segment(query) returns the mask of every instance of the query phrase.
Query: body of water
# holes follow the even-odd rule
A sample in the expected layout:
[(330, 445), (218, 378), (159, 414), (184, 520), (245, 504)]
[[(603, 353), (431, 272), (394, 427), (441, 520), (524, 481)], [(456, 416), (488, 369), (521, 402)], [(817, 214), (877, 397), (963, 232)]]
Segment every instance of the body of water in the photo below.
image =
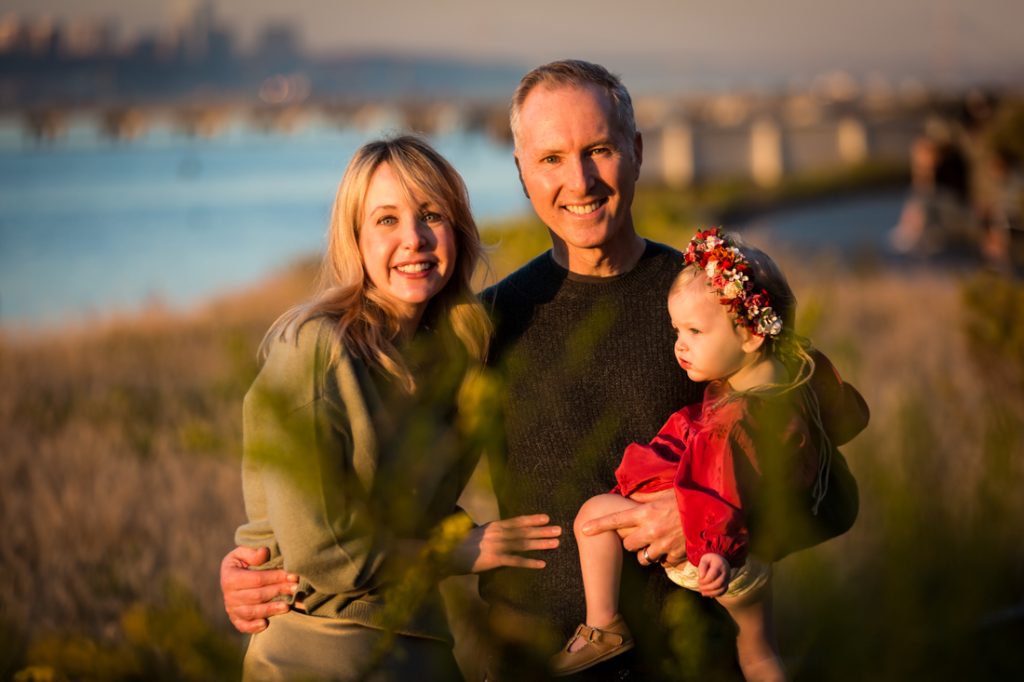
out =
[[(294, 134), (262, 133), (239, 125), (216, 138), (196, 138), (160, 128), (133, 142), (113, 142), (98, 135), (93, 127), (79, 124), (58, 142), (43, 145), (26, 140), (14, 125), (0, 125), (0, 326), (45, 326), (138, 308), (155, 299), (174, 308), (188, 307), (212, 295), (251, 284), (299, 258), (322, 251), (332, 199), (348, 159), (360, 144), (381, 134), (311, 125)], [(842, 251), (883, 247), (885, 232), (896, 223), (904, 193), (888, 192), (825, 201), (769, 213), (738, 227), (755, 241), (766, 239), (834, 247)], [(477, 134), (451, 133), (431, 140), (465, 177), (478, 221), (505, 218), (531, 211), (518, 183), (511, 150)]]
[[(239, 125), (216, 138), (194, 138), (169, 130), (156, 130), (139, 140), (118, 143), (101, 137), (87, 125), (78, 125), (56, 143), (40, 144), (24, 139), (12, 124), (0, 130), (0, 325), (50, 325), (114, 311), (130, 311), (155, 298), (173, 307), (187, 307), (217, 292), (245, 286), (303, 256), (321, 251), (335, 190), (350, 156), (362, 143), (381, 134), (311, 125), (294, 134), (262, 133)], [(431, 140), (465, 177), (475, 215), (481, 220), (508, 217), (530, 210), (519, 186), (511, 150), (476, 134), (452, 133)]]
[(770, 211), (737, 227), (754, 242), (769, 250), (774, 241), (816, 249), (829, 248), (843, 255), (854, 255), (867, 252), (879, 253), (886, 250), (887, 234), (897, 223), (907, 194), (906, 190), (887, 190), (856, 195), (825, 198), (802, 205)]

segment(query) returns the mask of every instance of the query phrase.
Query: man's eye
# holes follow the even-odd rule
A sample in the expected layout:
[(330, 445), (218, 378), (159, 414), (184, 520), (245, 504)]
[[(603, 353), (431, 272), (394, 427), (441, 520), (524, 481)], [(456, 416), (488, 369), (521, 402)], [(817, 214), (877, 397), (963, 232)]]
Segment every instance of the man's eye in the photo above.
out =
[(546, 164), (554, 164), (558, 162), (558, 157), (554, 155), (549, 155), (541, 159), (541, 163)]
[(590, 153), (593, 156), (606, 156), (611, 154), (612, 150), (608, 147), (599, 147), (591, 149)]

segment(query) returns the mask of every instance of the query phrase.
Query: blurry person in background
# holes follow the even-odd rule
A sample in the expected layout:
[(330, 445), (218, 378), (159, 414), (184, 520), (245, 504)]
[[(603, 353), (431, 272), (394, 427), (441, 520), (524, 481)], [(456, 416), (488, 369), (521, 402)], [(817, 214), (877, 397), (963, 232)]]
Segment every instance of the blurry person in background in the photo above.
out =
[(996, 149), (992, 153), (984, 169), (988, 187), (978, 207), (984, 231), (983, 253), (989, 263), (998, 269), (1009, 271), (1024, 267), (1024, 180), (1019, 161), (1014, 153), (1005, 149)]
[(947, 131), (921, 136), (915, 140), (910, 150), (911, 192), (904, 205), (897, 225), (889, 232), (889, 243), (895, 252), (921, 257), (934, 257), (965, 246), (972, 253), (977, 253), (978, 241), (976, 222), (970, 206), (970, 169), (966, 158)]
[(462, 179), (429, 145), (411, 136), (367, 144), (356, 152), (341, 182), (333, 208), (319, 293), (279, 318), (264, 337), (262, 368), (244, 402), (243, 488), (248, 521), (237, 530), (235, 562), (261, 563), (283, 586), (274, 626), (252, 636), (245, 656), (243, 676), (245, 680), (451, 680), (460, 677), (436, 581), (448, 574), (486, 571), (502, 565), (540, 569), (545, 562), (521, 553), (557, 547), (558, 528), (547, 526), (547, 516), (533, 515), (475, 527), (455, 504), (477, 461), (462, 447), (455, 417), (458, 392), (484, 361), (491, 332), (489, 318), (469, 286), (482, 250)]

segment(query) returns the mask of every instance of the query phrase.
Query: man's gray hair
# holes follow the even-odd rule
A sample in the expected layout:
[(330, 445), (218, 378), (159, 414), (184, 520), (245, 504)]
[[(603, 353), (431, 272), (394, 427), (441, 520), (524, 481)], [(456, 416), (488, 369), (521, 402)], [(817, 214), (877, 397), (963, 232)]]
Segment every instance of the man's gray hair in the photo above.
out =
[(540, 85), (574, 87), (594, 85), (606, 93), (612, 104), (614, 116), (613, 128), (622, 135), (625, 142), (631, 145), (636, 135), (636, 122), (631, 97), (619, 78), (600, 65), (581, 60), (560, 60), (537, 67), (523, 76), (513, 95), (510, 111), (510, 126), (517, 149), (518, 148), (521, 107), (532, 90)]

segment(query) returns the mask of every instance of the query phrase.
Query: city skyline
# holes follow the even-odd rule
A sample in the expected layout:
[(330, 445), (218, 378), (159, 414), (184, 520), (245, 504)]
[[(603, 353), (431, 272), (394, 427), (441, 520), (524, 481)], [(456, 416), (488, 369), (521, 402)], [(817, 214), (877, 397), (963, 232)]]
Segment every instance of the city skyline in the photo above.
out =
[[(304, 49), (315, 55), (368, 53), (382, 55), (441, 57), (529, 66), (570, 55), (604, 63), (636, 89), (774, 87), (807, 81), (825, 72), (845, 70), (863, 79), (920, 80), (936, 86), (962, 87), (978, 81), (1020, 85), (1024, 66), (1024, 47), (1013, 34), (1024, 21), (1024, 5), (1016, 0), (979, 0), (975, 2), (866, 0), (823, 3), (806, 0), (782, 0), (769, 6), (735, 0), (724, 0), (717, 4), (634, 0), (625, 13), (620, 3), (597, 0), (586, 3), (555, 3), (525, 0), (512, 4), (487, 5), (460, 0), (443, 0), (430, 4), (407, 5), (399, 0), (377, 0), (371, 3), (322, 0), (294, 0), (286, 11), (270, 0), (214, 0), (215, 20), (232, 31), (243, 47), (252, 46), (266, 25), (293, 25)], [(4, 12), (31, 19), (47, 15), (59, 21), (114, 20), (121, 41), (164, 30), (203, 0), (92, 0), (84, 4), (67, 0), (8, 0)]]

